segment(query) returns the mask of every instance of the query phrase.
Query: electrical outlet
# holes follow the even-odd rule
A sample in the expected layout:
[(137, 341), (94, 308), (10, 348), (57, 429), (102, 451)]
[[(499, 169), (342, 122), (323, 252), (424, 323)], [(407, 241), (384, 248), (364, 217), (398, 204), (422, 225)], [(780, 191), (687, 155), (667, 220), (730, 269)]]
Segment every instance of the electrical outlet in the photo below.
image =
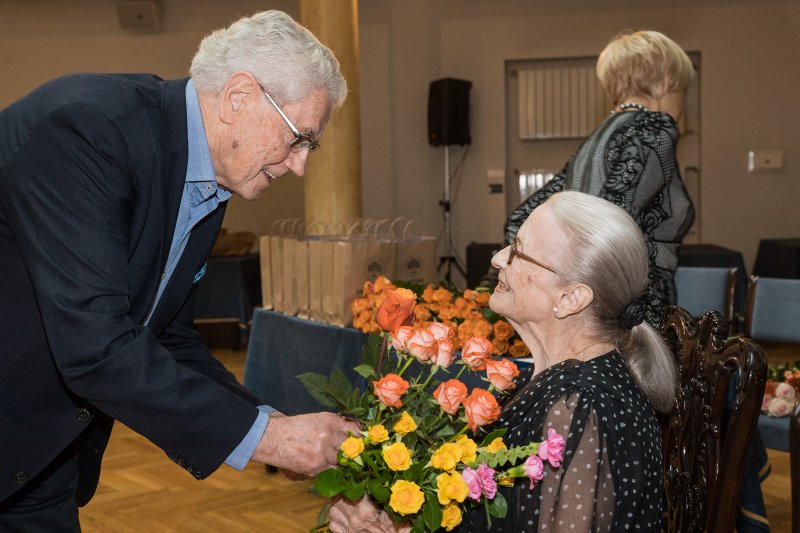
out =
[(773, 170), (782, 169), (784, 156), (783, 150), (773, 149), (762, 149), (758, 150), (752, 150), (748, 152), (748, 172), (752, 173), (753, 172), (763, 170)]

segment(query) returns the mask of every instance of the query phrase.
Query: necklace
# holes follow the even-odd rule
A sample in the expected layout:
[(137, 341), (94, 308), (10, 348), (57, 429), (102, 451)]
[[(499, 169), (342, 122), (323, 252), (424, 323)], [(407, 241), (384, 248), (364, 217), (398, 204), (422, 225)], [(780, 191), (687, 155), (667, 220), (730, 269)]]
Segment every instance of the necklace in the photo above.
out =
[[(650, 110), (641, 104), (634, 102), (628, 102), (617, 105), (620, 111), (624, 111), (628, 109), (636, 109), (642, 111), (648, 112)], [(617, 109), (612, 109), (611, 114), (615, 113)]]
[(585, 347), (579, 351), (575, 354), (574, 358), (579, 360), (581, 361), (585, 361), (585, 359), (580, 357), (579, 356), (584, 352), (590, 348), (594, 346), (596, 346), (600, 344), (603, 344), (603, 341), (599, 341), (589, 345)]

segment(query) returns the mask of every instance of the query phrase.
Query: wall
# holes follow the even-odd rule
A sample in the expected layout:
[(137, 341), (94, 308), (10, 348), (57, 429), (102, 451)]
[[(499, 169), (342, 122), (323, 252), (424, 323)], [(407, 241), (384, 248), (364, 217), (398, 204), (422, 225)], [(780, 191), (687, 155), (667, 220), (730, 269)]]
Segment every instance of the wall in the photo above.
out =
[[(410, 216), (417, 219), (420, 232), (441, 236), (442, 214), (438, 202), (443, 195), (444, 149), (428, 146), (426, 126), (427, 94), (430, 81), (446, 76), (472, 80), (472, 141), (453, 192), (453, 236), (459, 256), (470, 241), (486, 242), (496, 233), (497, 220), (489, 222), (486, 169), (505, 167), (504, 64), (506, 60), (595, 56), (613, 34), (624, 28), (653, 28), (667, 33), (685, 48), (702, 54), (701, 128), (703, 240), (743, 251), (751, 269), (760, 237), (800, 237), (800, 218), (796, 204), (800, 194), (800, 138), (794, 128), (800, 121), (800, 108), (794, 96), (800, 82), (800, 2), (761, 0), (676, 0), (656, 8), (635, 0), (605, 0), (592, 3), (562, 0), (361, 0), (359, 7), (361, 55), (361, 95), (362, 113), (362, 158), (364, 215), (378, 217)], [(0, 106), (7, 104), (41, 82), (60, 73), (82, 70), (109, 71), (150, 71), (169, 78), (183, 75), (201, 35), (258, 9), (279, 8), (296, 15), (295, 0), (260, 2), (253, 0), (163, 0), (163, 29), (154, 35), (130, 35), (118, 29), (114, 4), (109, 0), (0, 0)], [(302, 181), (287, 177), (254, 202), (233, 201), (225, 224), (232, 229), (266, 233), (273, 219), (285, 216), (302, 216)], [(746, 152), (754, 148), (784, 149), (784, 169), (755, 175), (746, 173)], [(452, 168), (461, 158), (464, 148), (451, 147)]]

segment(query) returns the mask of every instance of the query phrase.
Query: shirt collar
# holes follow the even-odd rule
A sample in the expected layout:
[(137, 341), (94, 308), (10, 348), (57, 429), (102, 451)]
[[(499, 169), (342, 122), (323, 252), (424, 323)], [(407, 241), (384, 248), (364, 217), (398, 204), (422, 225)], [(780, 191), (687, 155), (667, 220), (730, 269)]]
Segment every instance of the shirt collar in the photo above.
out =
[(185, 182), (211, 183), (216, 190), (216, 194), (220, 201), (229, 200), (231, 192), (218, 187), (215, 176), (210, 151), (202, 118), (198, 96), (192, 79), (188, 80), (185, 91), (187, 115), (188, 161)]

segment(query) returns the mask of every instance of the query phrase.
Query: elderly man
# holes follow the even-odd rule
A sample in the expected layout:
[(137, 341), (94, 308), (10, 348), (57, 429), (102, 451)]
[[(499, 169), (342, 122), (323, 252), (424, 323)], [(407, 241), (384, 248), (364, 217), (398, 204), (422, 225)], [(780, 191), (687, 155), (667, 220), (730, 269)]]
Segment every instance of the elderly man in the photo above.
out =
[(165, 81), (151, 75), (72, 75), (50, 81), (0, 112), (0, 442), (0, 531), (79, 531), (77, 507), (89, 501), (97, 484), (102, 456), (114, 420), (119, 420), (156, 444), (174, 461), (200, 480), (224, 463), (241, 470), (250, 459), (310, 477), (335, 463), (336, 450), (353, 426), (330, 412), (287, 417), (271, 409), (241, 386), (213, 356), (193, 328), (193, 296), (232, 193), (251, 200), (289, 171), (300, 176), (332, 113), (346, 98), (346, 83), (330, 50), (283, 12), (269, 11), (245, 18), (204, 38), (191, 65), (191, 79)]

